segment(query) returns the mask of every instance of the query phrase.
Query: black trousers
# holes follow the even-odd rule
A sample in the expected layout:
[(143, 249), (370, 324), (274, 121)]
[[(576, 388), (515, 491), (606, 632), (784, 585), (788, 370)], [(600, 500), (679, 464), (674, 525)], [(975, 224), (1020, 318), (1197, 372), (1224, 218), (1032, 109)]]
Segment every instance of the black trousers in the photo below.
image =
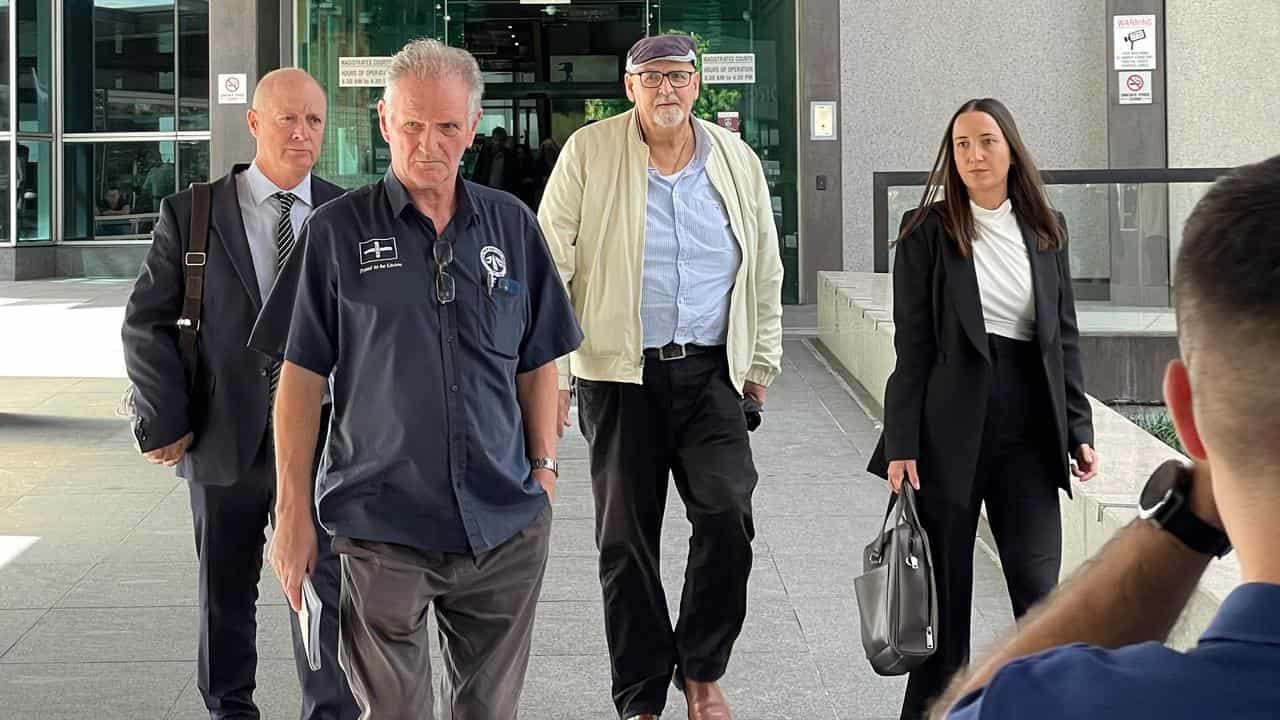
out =
[(901, 715), (902, 720), (923, 719), (930, 703), (944, 692), (952, 676), (969, 662), (973, 583), (973, 558), (980, 508), (985, 501), (989, 523), (996, 542), (1015, 618), (1020, 618), (1056, 585), (1061, 563), (1061, 519), (1059, 514), (1057, 445), (1052, 410), (1037, 344), (989, 335), (993, 374), (976, 475), (968, 502), (962, 505), (925, 492), (917, 496), (923, 525), (929, 537), (939, 598), (939, 639), (936, 654), (910, 675)]
[[(275, 499), (273, 457), (265, 441), (252, 470), (234, 485), (222, 487), (189, 482), (199, 574), (199, 631), (197, 685), (213, 720), (254, 719), (261, 717), (252, 697), (256, 684), (256, 609), (266, 530)], [(322, 670), (310, 671), (293, 611), (286, 606), (278, 621), (288, 622), (292, 629), (295, 661), (302, 693), (301, 720), (354, 720), (359, 712), (337, 660), (340, 565), (330, 546), (329, 534), (316, 522), (319, 544), (318, 564), (312, 579), (324, 607), (321, 620)], [(323, 450), (328, 420), (327, 405), (321, 420), (322, 435), (317, 445), (317, 462)]]
[[(596, 512), (596, 534), (615, 705), (621, 717), (662, 711), (672, 677), (712, 682), (722, 677), (745, 618), (747, 585), (752, 559), (753, 522), (750, 500), (757, 482), (740, 396), (730, 381), (724, 350), (673, 361), (646, 360), (643, 385), (579, 381), (579, 412), (581, 427), (590, 447), (591, 470)], [(693, 527), (678, 621), (673, 629), (659, 570), (661, 528), (671, 474)]]

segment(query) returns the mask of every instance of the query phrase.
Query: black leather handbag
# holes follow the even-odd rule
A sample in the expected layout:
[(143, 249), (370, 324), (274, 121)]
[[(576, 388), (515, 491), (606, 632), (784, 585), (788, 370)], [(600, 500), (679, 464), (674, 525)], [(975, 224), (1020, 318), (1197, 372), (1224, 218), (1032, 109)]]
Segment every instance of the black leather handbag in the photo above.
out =
[(855, 590), (859, 611), (863, 648), (876, 674), (890, 676), (905, 674), (920, 666), (935, 652), (938, 635), (938, 602), (929, 542), (919, 519), (913, 488), (904, 480), (901, 492), (891, 501), (880, 533), (864, 550), (862, 575), (855, 579)]

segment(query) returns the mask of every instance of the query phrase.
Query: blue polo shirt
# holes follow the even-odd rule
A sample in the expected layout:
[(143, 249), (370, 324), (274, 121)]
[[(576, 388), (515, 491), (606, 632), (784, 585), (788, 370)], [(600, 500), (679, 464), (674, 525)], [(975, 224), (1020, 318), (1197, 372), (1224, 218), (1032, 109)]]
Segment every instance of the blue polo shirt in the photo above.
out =
[(1061, 647), (1010, 663), (993, 677), (987, 687), (964, 698), (948, 716), (952, 720), (1056, 719), (1203, 720), (1207, 718), (1258, 719), (1280, 717), (1280, 585), (1256, 583), (1239, 586), (1225, 600), (1195, 649), (1183, 653), (1154, 642), (1110, 650), (1079, 644)]
[(440, 238), (452, 244), (454, 261), (445, 268), (455, 281), (456, 301), (441, 305), (436, 296), (435, 227), (413, 205), (407, 191), (390, 169), (382, 180), (330, 202), (313, 212), (301, 237), (304, 252), (285, 353), (287, 360), (331, 379), (334, 402), (326, 461), (317, 484), (317, 505), (320, 522), (335, 536), (405, 545), (440, 552), (476, 553), (495, 547), (529, 525), (548, 504), (544, 491), (530, 474), (515, 375), (538, 368), (575, 349), (583, 338), (535, 217), (517, 198), (459, 179), (456, 212)]

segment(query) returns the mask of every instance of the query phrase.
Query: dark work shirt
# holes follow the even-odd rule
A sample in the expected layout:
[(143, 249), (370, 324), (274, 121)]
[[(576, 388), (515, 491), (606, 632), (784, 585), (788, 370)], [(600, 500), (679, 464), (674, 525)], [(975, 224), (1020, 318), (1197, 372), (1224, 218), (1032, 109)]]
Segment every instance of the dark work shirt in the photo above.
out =
[(414, 207), (405, 188), (390, 169), (382, 180), (322, 206), (311, 217), (302, 235), (304, 253), (289, 328), (285, 359), (332, 380), (334, 402), (329, 443), (317, 490), (319, 519), (334, 535), (445, 552), (479, 552), (496, 546), (528, 526), (547, 504), (546, 494), (530, 474), (515, 375), (539, 368), (576, 348), (583, 337), (533, 213), (513, 196), (459, 180), (456, 211), (441, 237), (453, 245), (454, 261), (445, 268), (456, 284), (456, 301), (441, 305), (436, 298), (435, 226)]
[(985, 688), (964, 698), (948, 716), (953, 720), (1057, 719), (1200, 720), (1208, 718), (1269, 719), (1280, 715), (1280, 585), (1255, 583), (1240, 585), (1228, 595), (1195, 648), (1181, 653), (1154, 641), (1110, 650), (1079, 644), (1065, 646), (1013, 661), (995, 674)]

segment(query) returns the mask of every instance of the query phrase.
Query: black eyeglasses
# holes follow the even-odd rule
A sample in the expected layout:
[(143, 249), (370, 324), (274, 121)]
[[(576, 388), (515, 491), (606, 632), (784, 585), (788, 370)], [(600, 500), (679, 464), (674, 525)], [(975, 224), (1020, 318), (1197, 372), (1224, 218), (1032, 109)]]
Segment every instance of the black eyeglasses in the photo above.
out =
[(432, 249), (437, 270), (436, 281), (436, 294), (438, 302), (442, 305), (453, 302), (456, 298), (456, 288), (454, 279), (447, 271), (448, 266), (453, 262), (454, 258), (452, 242), (442, 239), (437, 239)]
[(694, 72), (681, 70), (667, 72), (649, 71), (628, 74), (640, 77), (640, 84), (645, 88), (654, 89), (661, 87), (664, 79), (668, 80), (673, 88), (683, 88), (688, 86), (691, 82)]

